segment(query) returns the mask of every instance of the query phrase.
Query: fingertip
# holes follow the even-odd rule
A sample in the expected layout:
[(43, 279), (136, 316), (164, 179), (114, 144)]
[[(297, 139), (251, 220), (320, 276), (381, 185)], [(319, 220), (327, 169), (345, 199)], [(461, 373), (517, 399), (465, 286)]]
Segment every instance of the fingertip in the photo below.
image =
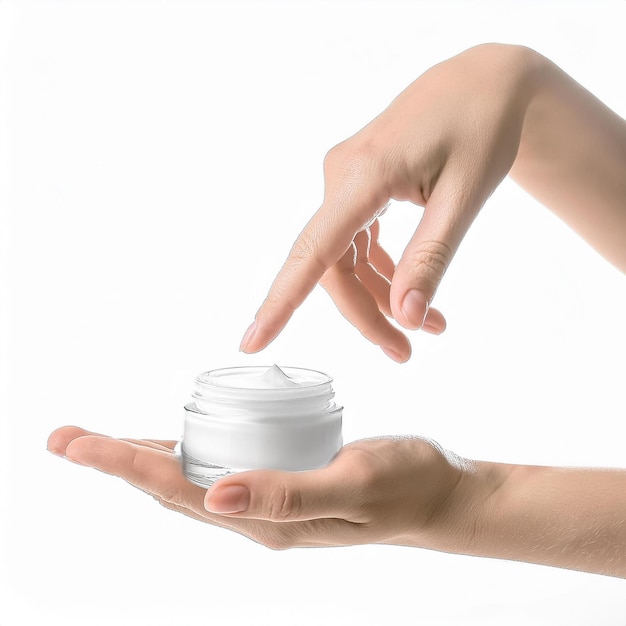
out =
[(278, 335), (287, 323), (291, 316), (283, 314), (277, 316), (274, 310), (267, 311), (265, 303), (258, 312), (253, 322), (245, 332), (240, 345), (240, 351), (247, 354), (259, 352), (270, 344)]
[(443, 334), (446, 329), (445, 326), (441, 328), (435, 326), (431, 326), (425, 323), (423, 327), (422, 325), (422, 330), (430, 335), (439, 335)]
[(60, 427), (55, 430), (48, 436), (47, 443), (47, 450), (52, 453), (58, 455), (63, 455), (65, 449), (64, 444), (63, 430), (69, 427)]
[(403, 363), (408, 359), (398, 352), (393, 349), (381, 346), (381, 348), (385, 355), (386, 355), (394, 361), (398, 363)]
[(410, 359), (412, 352), (412, 348), (410, 343), (406, 336), (402, 335), (402, 341), (393, 345), (381, 345), (380, 348), (389, 358), (398, 363), (405, 363)]
[(66, 459), (77, 464), (85, 466), (92, 466), (93, 464), (88, 461), (87, 458), (90, 448), (91, 441), (99, 437), (96, 436), (86, 435), (84, 436), (73, 439), (67, 444), (64, 455)]
[(239, 351), (247, 353), (252, 352), (249, 347), (251, 343), (254, 339), (257, 329), (257, 323), (255, 319), (245, 332), (241, 341)]
[(431, 308), (428, 313), (423, 325), (422, 330), (431, 334), (440, 335), (447, 329), (447, 323), (445, 318), (439, 310)]
[(78, 426), (68, 425), (57, 428), (49, 436), (47, 442), (47, 450), (52, 453), (59, 456), (65, 456), (67, 447), (72, 441), (78, 437), (85, 435), (88, 432)]
[(245, 354), (252, 354), (257, 353), (264, 349), (271, 341), (265, 341), (258, 337), (253, 338), (255, 339), (251, 339), (244, 345), (240, 346), (239, 351)]
[(126, 442), (109, 437), (105, 435), (84, 431), (84, 434), (73, 439), (68, 443), (65, 452), (65, 458), (80, 465), (92, 467), (98, 467), (103, 462), (109, 462), (112, 456), (112, 450), (111, 446), (130, 445)]
[(425, 324), (422, 329), (425, 332), (429, 334), (436, 335), (442, 335), (445, 330), (445, 326), (444, 328), (432, 327), (430, 326)]

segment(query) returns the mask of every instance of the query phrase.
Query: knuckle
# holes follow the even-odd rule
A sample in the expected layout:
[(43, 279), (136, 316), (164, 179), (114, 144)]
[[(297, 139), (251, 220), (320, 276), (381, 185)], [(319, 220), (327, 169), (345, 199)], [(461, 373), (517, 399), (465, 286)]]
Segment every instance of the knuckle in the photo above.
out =
[(281, 484), (276, 487), (270, 492), (268, 500), (268, 507), (266, 513), (266, 518), (271, 521), (276, 522), (285, 521), (296, 517), (300, 514), (301, 508), (301, 499), (299, 493)]
[(327, 178), (339, 175), (342, 178), (347, 178), (354, 179), (363, 178), (379, 160), (379, 154), (380, 150), (372, 140), (361, 138), (357, 141), (355, 137), (336, 145), (328, 151), (324, 159), (324, 173)]
[(133, 446), (132, 449), (129, 466), (130, 472), (134, 475), (140, 475), (143, 473), (143, 469), (141, 465), (141, 460), (139, 454), (139, 452), (137, 448)]
[(452, 258), (452, 250), (448, 245), (442, 242), (433, 240), (429, 241), (421, 242), (418, 248), (414, 250), (410, 259), (412, 268), (415, 273), (419, 275), (421, 279), (427, 282), (429, 287), (434, 290), (443, 276)]
[(176, 485), (172, 484), (167, 484), (161, 491), (158, 498), (162, 505), (165, 501), (166, 502), (175, 507), (183, 507), (186, 503), (182, 494), (181, 490)]
[[(308, 230), (304, 230), (297, 239), (291, 249), (281, 272), (282, 278), (291, 279), (303, 267), (321, 276), (327, 271), (328, 264), (323, 257), (316, 235)], [(277, 280), (268, 294), (264, 304), (271, 306), (287, 307), (293, 311), (298, 307), (298, 302), (290, 286), (290, 280), (281, 282)]]
[(304, 266), (313, 267), (318, 274), (323, 275), (328, 268), (330, 264), (325, 258), (320, 248), (320, 236), (311, 227), (304, 230), (297, 239), (291, 248), (286, 265), (294, 269)]
[(172, 511), (176, 511), (177, 507), (172, 503), (164, 497), (152, 494), (153, 499), (156, 501), (162, 506), (167, 509)]
[(382, 340), (388, 337), (391, 326), (380, 309), (376, 308), (371, 311), (369, 318), (365, 319), (364, 329), (368, 330), (373, 337), (380, 337)]
[(161, 496), (153, 496), (156, 501), (162, 506), (167, 509), (174, 512), (185, 514), (185, 508), (180, 503), (176, 503), (169, 500)]
[(290, 260), (298, 263), (307, 262), (312, 259), (317, 259), (317, 251), (319, 247), (315, 237), (309, 230), (304, 230), (296, 240), (289, 254)]
[(378, 459), (369, 451), (355, 447), (346, 449), (349, 455), (354, 487), (354, 496), (351, 500), (354, 514), (361, 520), (366, 520), (370, 519), (380, 497), (380, 493), (385, 487), (381, 473)]
[(341, 167), (345, 161), (347, 157), (349, 149), (348, 142), (344, 141), (332, 147), (325, 155), (323, 164), (325, 173), (331, 172)]

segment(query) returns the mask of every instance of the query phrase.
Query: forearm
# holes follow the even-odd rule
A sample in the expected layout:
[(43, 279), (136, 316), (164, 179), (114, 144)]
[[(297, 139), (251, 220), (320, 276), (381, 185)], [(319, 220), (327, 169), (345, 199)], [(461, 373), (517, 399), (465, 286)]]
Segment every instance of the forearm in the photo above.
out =
[(467, 542), (465, 551), (469, 554), (548, 565), (626, 578), (626, 469), (589, 469), (502, 465), (490, 463), (477, 463), (472, 471), (465, 475), (458, 488), (470, 521), (466, 532), (460, 534)]
[(601, 254), (622, 271), (626, 271), (626, 122), (550, 61), (535, 52), (533, 67), (534, 76), (533, 91), (524, 119), (519, 150), (510, 174), (517, 183), (569, 225)]

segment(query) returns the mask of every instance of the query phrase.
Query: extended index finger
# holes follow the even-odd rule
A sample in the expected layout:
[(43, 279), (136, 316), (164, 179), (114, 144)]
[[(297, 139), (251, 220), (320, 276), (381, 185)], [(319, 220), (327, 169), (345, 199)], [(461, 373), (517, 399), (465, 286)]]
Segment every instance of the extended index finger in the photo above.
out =
[(244, 336), (240, 348), (243, 352), (256, 352), (267, 346), (285, 326), (294, 312), (304, 301), (327, 270), (343, 257), (358, 232), (371, 223), (372, 219), (385, 209), (389, 200), (388, 189), (380, 184), (381, 177), (374, 159), (354, 156), (350, 149), (340, 144), (328, 153), (325, 164), (325, 201), (309, 221), (293, 245), (287, 259), (275, 279), (265, 300), (258, 311), (255, 320)]
[(296, 240), (286, 260), (274, 281), (251, 326), (244, 337), (240, 349), (245, 352), (256, 352), (267, 346), (280, 332), (285, 326), (294, 312), (304, 301), (317, 284), (325, 272), (343, 256), (362, 225), (359, 220), (325, 205), (321, 207), (311, 219)]

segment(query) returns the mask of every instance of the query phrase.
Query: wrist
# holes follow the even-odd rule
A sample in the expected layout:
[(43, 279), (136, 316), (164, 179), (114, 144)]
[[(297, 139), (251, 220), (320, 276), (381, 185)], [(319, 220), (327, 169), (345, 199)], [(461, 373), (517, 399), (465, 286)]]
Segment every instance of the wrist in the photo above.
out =
[(493, 532), (494, 517), (500, 509), (504, 494), (509, 490), (508, 483), (517, 466), (497, 463), (470, 460), (458, 457), (452, 453), (444, 452), (450, 467), (456, 471), (458, 477), (454, 486), (444, 499), (438, 502), (424, 527), (400, 543), (452, 553), (472, 555), (484, 555), (485, 543)]
[(447, 551), (471, 555), (485, 555), (485, 540), (491, 541), (496, 531), (494, 525), (510, 490), (510, 484), (517, 466), (508, 464), (480, 461), (466, 461), (463, 467), (460, 480), (450, 498), (444, 514), (449, 529), (446, 546), (440, 549)]
[(470, 63), (476, 63), (483, 77), (489, 75), (497, 83), (499, 97), (508, 98), (510, 107), (518, 107), (518, 112), (524, 115), (531, 101), (545, 82), (545, 77), (548, 69), (551, 64), (548, 59), (536, 51), (523, 45), (492, 43), (485, 43), (470, 49), (460, 56), (467, 56)]
[(622, 527), (626, 515), (626, 469), (570, 468), (542, 466), (508, 465), (481, 462), (475, 464), (475, 472), (467, 473), (459, 484), (460, 506), (455, 515), (465, 517), (463, 524), (464, 531), (456, 534), (462, 541), (452, 549), (470, 555), (522, 561), (615, 576), (626, 577), (626, 533)]

